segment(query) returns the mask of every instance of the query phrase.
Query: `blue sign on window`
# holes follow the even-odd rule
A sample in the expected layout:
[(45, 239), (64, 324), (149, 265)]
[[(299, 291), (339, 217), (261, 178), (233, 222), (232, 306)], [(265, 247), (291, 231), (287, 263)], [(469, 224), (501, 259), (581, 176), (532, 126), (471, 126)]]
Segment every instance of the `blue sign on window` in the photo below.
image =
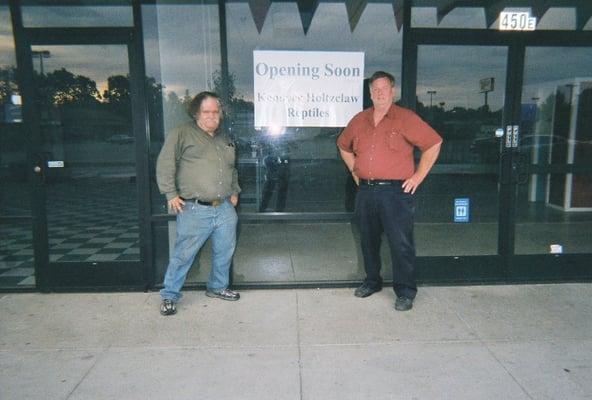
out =
[(470, 210), (470, 203), (468, 198), (455, 198), (454, 201), (454, 222), (469, 222)]
[(5, 113), (5, 123), (9, 123), (22, 122), (22, 117), (21, 106), (12, 104), (13, 103), (6, 102), (5, 105), (4, 109)]

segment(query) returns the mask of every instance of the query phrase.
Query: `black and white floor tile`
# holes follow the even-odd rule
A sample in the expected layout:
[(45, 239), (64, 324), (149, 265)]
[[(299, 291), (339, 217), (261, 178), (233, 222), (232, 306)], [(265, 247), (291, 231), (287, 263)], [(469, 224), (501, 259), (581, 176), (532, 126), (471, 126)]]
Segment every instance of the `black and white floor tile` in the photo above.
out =
[[(90, 186), (73, 188), (65, 185), (54, 185), (48, 193), (48, 201), (47, 212), (50, 262), (93, 262), (139, 260), (139, 234), (137, 220), (138, 211), (134, 209), (135, 201), (130, 194), (135, 189), (126, 183), (99, 187)], [(1, 224), (0, 229), (0, 287), (9, 287), (35, 285), (34, 268), (34, 252), (31, 226), (20, 224)]]

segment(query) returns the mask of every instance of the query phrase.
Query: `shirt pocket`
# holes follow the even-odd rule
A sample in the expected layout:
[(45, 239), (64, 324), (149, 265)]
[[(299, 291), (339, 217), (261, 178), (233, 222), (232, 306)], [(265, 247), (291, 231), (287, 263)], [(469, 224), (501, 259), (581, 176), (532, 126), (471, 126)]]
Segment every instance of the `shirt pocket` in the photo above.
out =
[(228, 165), (233, 166), (235, 165), (235, 147), (232, 143), (228, 143), (223, 145), (222, 146), (222, 154), (224, 162)]
[(391, 150), (402, 150), (402, 148), (405, 144), (406, 141), (403, 135), (397, 130), (392, 130), (387, 134), (386, 139), (387, 144), (386, 142), (387, 147)]

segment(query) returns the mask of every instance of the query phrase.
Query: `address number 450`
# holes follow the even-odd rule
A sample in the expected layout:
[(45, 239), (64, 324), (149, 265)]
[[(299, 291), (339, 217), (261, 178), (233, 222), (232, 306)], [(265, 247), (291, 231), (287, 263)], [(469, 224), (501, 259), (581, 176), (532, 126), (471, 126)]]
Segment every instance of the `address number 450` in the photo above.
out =
[(536, 17), (530, 17), (529, 12), (501, 12), (499, 20), (499, 29), (502, 30), (529, 31), (534, 31), (536, 24)]

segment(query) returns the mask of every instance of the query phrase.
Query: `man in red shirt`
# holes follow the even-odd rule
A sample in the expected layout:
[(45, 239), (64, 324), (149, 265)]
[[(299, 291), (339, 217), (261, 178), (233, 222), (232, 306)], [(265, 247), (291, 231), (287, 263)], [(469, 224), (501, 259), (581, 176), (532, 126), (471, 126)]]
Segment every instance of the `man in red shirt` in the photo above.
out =
[[(382, 232), (386, 233), (391, 251), (394, 290), (396, 295), (395, 309), (399, 311), (411, 310), (417, 291), (415, 276), (415, 250), (413, 234), (414, 216), (414, 193), (425, 178), (438, 157), (442, 139), (432, 128), (413, 112), (393, 104), (395, 96), (394, 77), (387, 72), (377, 71), (369, 78), (371, 99), (373, 106), (355, 115), (336, 140), (341, 156), (359, 187), (356, 199), (355, 214), (360, 227), (361, 243), (366, 275), (366, 280), (354, 291), (356, 297), (366, 297), (382, 289), (380, 246)], [(416, 169), (413, 154), (415, 147), (419, 148), (422, 154)]]

